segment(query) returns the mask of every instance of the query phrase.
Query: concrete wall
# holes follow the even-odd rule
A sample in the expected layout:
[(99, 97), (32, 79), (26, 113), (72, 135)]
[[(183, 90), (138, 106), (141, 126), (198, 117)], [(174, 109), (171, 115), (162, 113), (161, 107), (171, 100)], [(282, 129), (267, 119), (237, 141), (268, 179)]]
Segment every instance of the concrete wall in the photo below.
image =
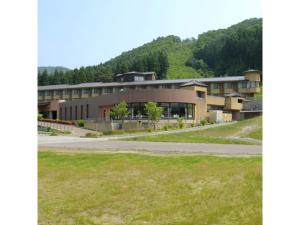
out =
[(207, 95), (207, 104), (210, 105), (224, 106), (225, 104), (225, 99), (224, 97), (220, 97), (216, 96)]

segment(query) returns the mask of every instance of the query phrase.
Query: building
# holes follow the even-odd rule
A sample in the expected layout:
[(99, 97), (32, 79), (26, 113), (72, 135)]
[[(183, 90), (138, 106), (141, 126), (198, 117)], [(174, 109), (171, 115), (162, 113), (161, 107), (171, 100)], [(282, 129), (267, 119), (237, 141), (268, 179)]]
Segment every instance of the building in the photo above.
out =
[(244, 72), (242, 76), (219, 77), (207, 78), (164, 80), (156, 80), (156, 76), (154, 72), (132, 72), (116, 75), (117, 82), (104, 83), (102, 82), (77, 84), (78, 85), (60, 85), (38, 86), (38, 111), (48, 118), (67, 120), (89, 119), (96, 118), (100, 120), (110, 120), (110, 109), (124, 99), (128, 104), (130, 112), (128, 119), (132, 120), (142, 118), (145, 114), (144, 104), (150, 101), (158, 103), (163, 109), (162, 120), (167, 119), (175, 119), (182, 116), (187, 120), (197, 122), (203, 119), (220, 120), (228, 120), (239, 118), (237, 115), (243, 109), (243, 103), (245, 98), (251, 97), (260, 92), (261, 75), (259, 71), (253, 70), (249, 70)]

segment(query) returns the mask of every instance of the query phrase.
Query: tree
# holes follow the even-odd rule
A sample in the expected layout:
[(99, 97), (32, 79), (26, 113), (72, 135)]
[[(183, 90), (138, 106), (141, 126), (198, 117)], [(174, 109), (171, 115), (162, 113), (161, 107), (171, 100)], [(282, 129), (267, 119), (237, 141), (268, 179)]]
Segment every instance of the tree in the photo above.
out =
[(127, 103), (124, 100), (119, 103), (120, 104), (115, 105), (112, 109), (111, 114), (114, 118), (122, 120), (122, 125), (123, 125), (125, 117), (129, 114)]
[(40, 80), (40, 84), (38, 84), (42, 86), (45, 85), (49, 85), (49, 78), (47, 70), (44, 70), (42, 73)]
[(162, 107), (158, 107), (157, 105), (158, 104), (153, 102), (149, 102), (145, 104), (145, 107), (146, 113), (148, 117), (148, 119), (152, 121), (152, 124), (155, 131), (156, 128), (156, 123), (160, 120), (161, 116), (163, 110)]
[(169, 67), (168, 57), (166, 52), (162, 51), (161, 50), (158, 54), (158, 58), (160, 66), (160, 70), (158, 72), (158, 78), (161, 79), (165, 79), (166, 77), (167, 71)]

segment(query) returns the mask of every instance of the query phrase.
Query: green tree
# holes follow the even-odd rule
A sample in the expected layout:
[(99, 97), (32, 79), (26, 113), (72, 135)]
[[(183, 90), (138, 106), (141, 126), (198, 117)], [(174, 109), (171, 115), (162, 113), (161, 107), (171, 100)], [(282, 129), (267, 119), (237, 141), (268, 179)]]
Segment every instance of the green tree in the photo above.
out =
[(145, 108), (146, 112), (147, 115), (149, 120), (151, 120), (154, 130), (156, 129), (156, 123), (160, 121), (161, 115), (163, 111), (162, 107), (157, 106), (157, 103), (151, 102), (149, 102), (145, 104)]
[(44, 70), (42, 73), (40, 80), (40, 84), (41, 86), (45, 85), (49, 85), (49, 78), (47, 70)]
[(122, 125), (123, 125), (125, 117), (129, 114), (127, 103), (124, 100), (122, 101), (118, 104), (113, 107), (111, 111), (111, 113), (112, 117), (118, 119), (122, 121)]

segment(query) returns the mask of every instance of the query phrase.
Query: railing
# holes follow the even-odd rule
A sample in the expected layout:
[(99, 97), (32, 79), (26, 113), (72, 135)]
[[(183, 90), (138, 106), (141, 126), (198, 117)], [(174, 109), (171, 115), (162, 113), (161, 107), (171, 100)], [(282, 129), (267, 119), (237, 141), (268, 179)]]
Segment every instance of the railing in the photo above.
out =
[[(97, 117), (99, 118), (91, 118), (85, 119), (85, 121), (90, 122), (113, 122), (118, 122), (122, 121), (119, 119), (107, 118), (108, 119), (101, 118)], [(140, 121), (138, 120), (145, 121), (151, 120), (146, 116), (129, 116), (124, 118), (124, 120), (128, 121), (133, 120)], [(161, 117), (160, 120), (176, 120), (180, 117), (179, 115), (175, 116), (175, 115), (172, 117)], [(186, 118), (188, 117), (182, 117), (186, 120), (194, 120), (194, 117)]]
[(62, 131), (71, 131), (72, 129), (72, 125), (68, 125), (55, 123), (46, 122), (42, 121), (38, 121), (38, 126), (43, 127), (50, 127), (50, 128)]
[(262, 111), (262, 101), (246, 100), (243, 104), (243, 111)]

